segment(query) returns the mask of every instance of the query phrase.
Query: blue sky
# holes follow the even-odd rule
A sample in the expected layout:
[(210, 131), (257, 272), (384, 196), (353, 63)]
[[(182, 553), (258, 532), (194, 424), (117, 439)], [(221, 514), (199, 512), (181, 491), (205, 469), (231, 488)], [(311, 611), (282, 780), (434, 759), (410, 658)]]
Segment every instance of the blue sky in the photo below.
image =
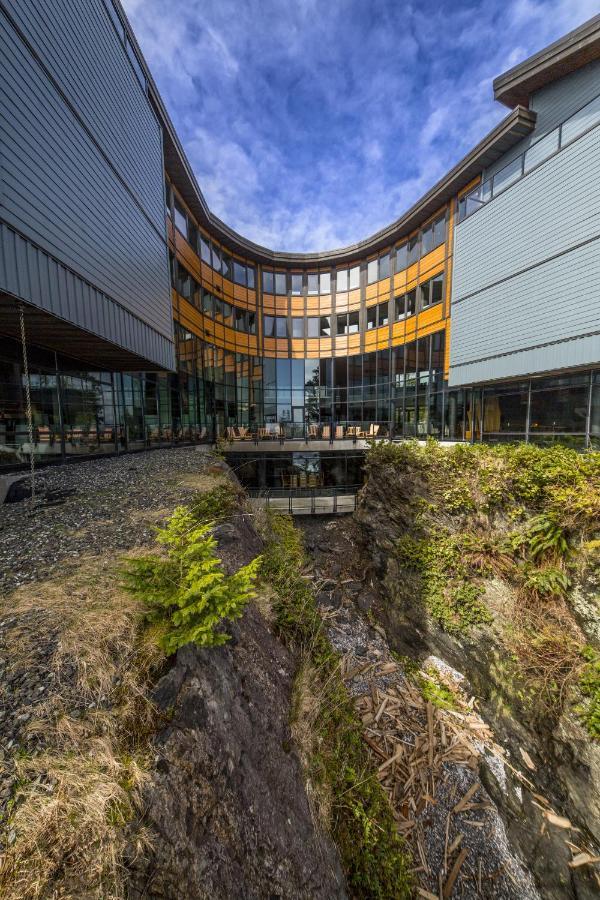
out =
[(296, 251), (326, 250), (360, 240), (397, 218), (509, 111), (492, 98), (492, 78), (597, 13), (595, 0), (483, 0), (479, 2), (414, 0), (187, 0), (122, 0), (209, 206), (223, 220), (250, 239), (274, 249)]

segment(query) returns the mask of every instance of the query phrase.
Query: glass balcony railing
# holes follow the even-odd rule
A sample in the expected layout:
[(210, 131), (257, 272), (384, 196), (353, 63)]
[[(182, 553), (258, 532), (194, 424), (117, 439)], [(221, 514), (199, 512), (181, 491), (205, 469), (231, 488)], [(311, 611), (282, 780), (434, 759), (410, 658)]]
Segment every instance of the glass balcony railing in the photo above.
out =
[(600, 122), (600, 94), (551, 131), (532, 144), (522, 153), (497, 172), (494, 176), (481, 183), (459, 200), (458, 209), (458, 221), (461, 222), (480, 209), (496, 196), (527, 174), (538, 165), (571, 143)]

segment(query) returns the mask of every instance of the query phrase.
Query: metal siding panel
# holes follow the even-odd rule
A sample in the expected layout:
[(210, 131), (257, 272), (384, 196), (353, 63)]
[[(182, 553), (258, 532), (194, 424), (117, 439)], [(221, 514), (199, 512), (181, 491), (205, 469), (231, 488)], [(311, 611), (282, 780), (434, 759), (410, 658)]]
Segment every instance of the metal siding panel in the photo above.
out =
[[(104, 316), (93, 316), (91, 294), (80, 286), (86, 281), (99, 288), (100, 306), (106, 307), (110, 296), (162, 334), (161, 355), (167, 357), (172, 335), (170, 287), (165, 240), (162, 140), (157, 120), (116, 37), (101, 0), (77, 4), (77, 13), (69, 0), (51, 0), (41, 5), (30, 0), (4, 3), (82, 120), (78, 119), (0, 10), (0, 141), (2, 145), (2, 219), (82, 277), (78, 290), (63, 268), (35, 252), (27, 265), (16, 266), (16, 236), (9, 228), (3, 231), (3, 281), (10, 293), (20, 294), (14, 278), (24, 279), (35, 258), (38, 276), (45, 269), (46, 291), (36, 280), (23, 282), (39, 304), (83, 327), (101, 328)], [(136, 337), (149, 345), (151, 330), (143, 327)], [(117, 330), (111, 338), (120, 344), (124, 336)]]
[(537, 113), (536, 129), (485, 171), (485, 178), (490, 177), (522, 153), (533, 143), (553, 129), (600, 93), (600, 61), (595, 61), (582, 68), (532, 94), (529, 107)]
[(600, 330), (600, 126), (567, 147), (456, 227), (452, 295), (452, 331), (450, 361), (450, 385), (457, 385), (599, 362), (598, 340), (590, 335)]

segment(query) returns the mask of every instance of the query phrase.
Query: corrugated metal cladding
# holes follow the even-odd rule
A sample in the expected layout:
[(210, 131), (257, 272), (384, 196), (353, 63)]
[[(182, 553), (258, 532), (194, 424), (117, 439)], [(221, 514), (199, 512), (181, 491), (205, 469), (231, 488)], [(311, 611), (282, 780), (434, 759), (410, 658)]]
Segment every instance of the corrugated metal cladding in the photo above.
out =
[(600, 60), (589, 63), (584, 67), (532, 94), (530, 100), (530, 108), (537, 113), (536, 128), (485, 172), (484, 179), (489, 178), (523, 152), (532, 144), (551, 131), (600, 93)]
[(153, 362), (164, 369), (172, 369), (174, 365), (174, 343), (162, 335), (98, 290), (0, 221), (0, 285), (3, 289), (44, 310), (93, 334), (100, 335), (114, 344)]
[[(148, 326), (169, 342), (173, 340), (169, 274), (164, 211), (163, 163), (161, 129), (117, 36), (102, 0), (43, 0), (0, 0), (0, 68), (1, 218), (7, 225), (93, 286), (95, 296), (111, 298)], [(88, 310), (70, 309), (70, 320), (76, 324), (93, 319)], [(157, 363), (150, 346), (162, 343), (152, 340), (143, 355)], [(102, 316), (95, 323), (101, 329)]]
[(506, 190), (456, 228), (452, 298), (452, 327), (449, 384), (458, 385), (593, 363), (600, 359), (600, 125), (573, 143)]

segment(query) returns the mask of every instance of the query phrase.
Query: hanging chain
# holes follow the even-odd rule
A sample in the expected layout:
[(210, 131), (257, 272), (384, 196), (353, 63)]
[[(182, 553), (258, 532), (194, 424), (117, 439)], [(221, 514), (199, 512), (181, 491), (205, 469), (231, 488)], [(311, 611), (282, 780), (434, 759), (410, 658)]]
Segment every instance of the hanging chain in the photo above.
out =
[(31, 495), (30, 500), (32, 507), (35, 502), (35, 466), (33, 436), (33, 418), (31, 401), (30, 378), (29, 373), (26, 340), (24, 310), (23, 304), (19, 303), (19, 308), (20, 326), (24, 374), (25, 378), (26, 408), (30, 454), (30, 479)]

